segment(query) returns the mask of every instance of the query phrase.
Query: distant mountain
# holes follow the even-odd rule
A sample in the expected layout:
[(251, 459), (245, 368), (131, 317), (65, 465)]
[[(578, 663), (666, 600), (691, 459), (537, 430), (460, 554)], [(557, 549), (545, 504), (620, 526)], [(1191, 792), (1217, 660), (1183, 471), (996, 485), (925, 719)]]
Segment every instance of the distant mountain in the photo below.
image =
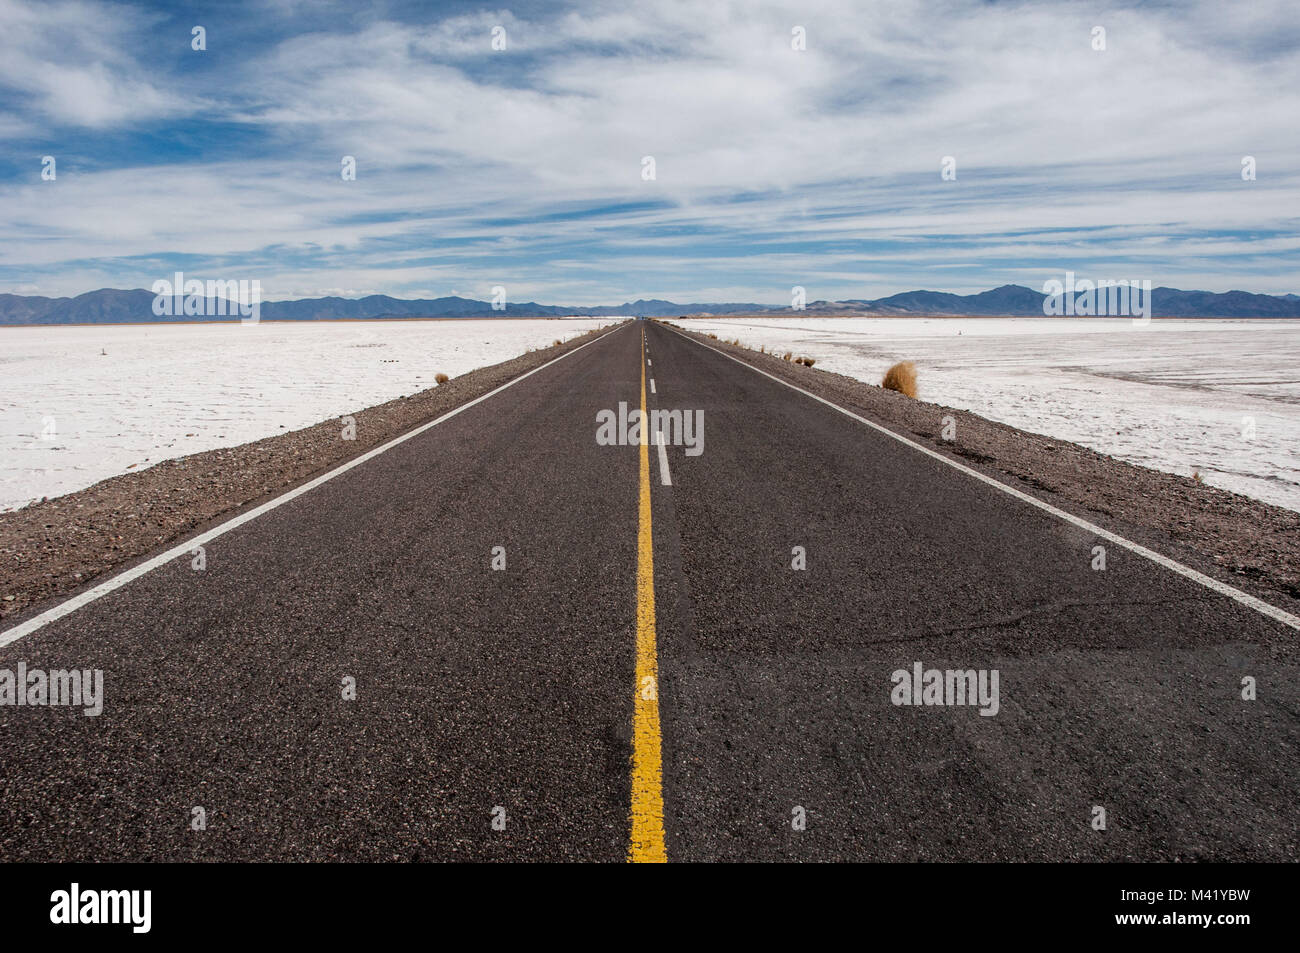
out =
[(11, 324), (22, 324), (41, 323), (41, 318), (50, 311), (53, 305), (58, 302), (64, 302), (71, 299), (55, 299), (38, 296), (24, 296), (0, 293), (0, 323)]
[(1239, 291), (1216, 293), (1200, 291), (1183, 291), (1171, 288), (1161, 287), (1152, 291), (1153, 315), (1176, 317), (1186, 316), (1259, 317), (1300, 317), (1300, 299), (1293, 296), (1280, 297)]
[(300, 320), (355, 319), (382, 317), (485, 317), (509, 315), (543, 316), (565, 314), (563, 309), (540, 305), (532, 302), (507, 304), (506, 312), (494, 311), (489, 303), (461, 297), (445, 297), (434, 299), (399, 299), (384, 295), (373, 295), (358, 299), (332, 297), (286, 301), (264, 302), (261, 308), (261, 318), (269, 320)]
[[(336, 297), (265, 302), (260, 307), (262, 320), (321, 320), (438, 317), (525, 317), (642, 315), (652, 317), (695, 315), (790, 313), (788, 307), (750, 303), (679, 303), (658, 299), (643, 299), (612, 306), (578, 307), (508, 302), (504, 311), (494, 310), (489, 302), (453, 296), (430, 299), (400, 299), (382, 294), (355, 299)], [(852, 315), (1043, 316), (1044, 294), (1024, 286), (1006, 285), (977, 294), (963, 295), (924, 290), (907, 292), (882, 298), (811, 302), (804, 313), (811, 315)], [(134, 323), (186, 320), (184, 316), (172, 318), (153, 315), (154, 293), (143, 290), (98, 289), (69, 299), (0, 294), (0, 325)], [(1152, 291), (1154, 317), (1300, 317), (1300, 295), (1274, 296), (1237, 291), (1217, 293), (1160, 287)], [(206, 314), (228, 311), (227, 320), (239, 320), (232, 307), (218, 309), (216, 299), (207, 301)], [(197, 315), (188, 320), (210, 320)]]
[(989, 291), (964, 296), (941, 292), (923, 291), (908, 292), (867, 302), (875, 311), (959, 315), (1042, 315), (1044, 295), (1029, 288), (1015, 285), (1005, 285)]
[(112, 323), (125, 320), (142, 320), (155, 321), (160, 319), (153, 315), (152, 306), (155, 297), (151, 292), (140, 289), (132, 290), (103, 289), (72, 298), (57, 299), (49, 311), (40, 319), (40, 323), (64, 324), (69, 323)]
[[(957, 295), (943, 292), (913, 291), (878, 299), (840, 302), (816, 302), (807, 309), (816, 313), (911, 314), (962, 316), (1044, 316), (1045, 294), (1023, 286), (1005, 285), (992, 290), (971, 295)], [(1300, 295), (1273, 296), (1237, 291), (1217, 293), (1160, 287), (1151, 291), (1151, 314), (1156, 317), (1216, 317), (1221, 318), (1300, 317)], [(1075, 314), (1080, 313), (1078, 307), (1071, 309)]]

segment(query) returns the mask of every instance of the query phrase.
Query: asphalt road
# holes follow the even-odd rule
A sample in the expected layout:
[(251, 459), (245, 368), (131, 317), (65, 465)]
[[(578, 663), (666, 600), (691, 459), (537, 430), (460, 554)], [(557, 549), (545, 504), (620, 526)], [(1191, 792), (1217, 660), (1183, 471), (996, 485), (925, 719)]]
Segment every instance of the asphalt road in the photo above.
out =
[[(1107, 546), (1105, 571), (1093, 569), (1095, 538), (661, 326), (647, 322), (619, 329), (427, 431), (208, 543), (202, 572), (178, 558), (0, 650), (0, 669), (103, 669), (105, 710), (0, 706), (0, 860), (626, 860), (637, 821), (645, 859), (702, 860), (1296, 859), (1300, 675), (1294, 630), (1119, 547)], [(647, 408), (704, 413), (704, 450), (598, 444), (597, 414), (641, 406), (644, 371)], [(976, 705), (896, 705), (893, 672), (921, 667), (998, 672), (997, 714), (983, 716)], [(1243, 676), (1257, 680), (1257, 700), (1242, 700)]]

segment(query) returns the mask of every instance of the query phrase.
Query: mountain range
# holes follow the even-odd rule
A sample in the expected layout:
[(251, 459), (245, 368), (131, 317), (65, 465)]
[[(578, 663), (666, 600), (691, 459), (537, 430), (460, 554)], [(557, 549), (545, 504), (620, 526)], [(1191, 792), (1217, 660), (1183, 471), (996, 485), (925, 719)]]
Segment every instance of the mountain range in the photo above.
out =
[[(748, 303), (679, 303), (658, 299), (641, 299), (611, 306), (573, 307), (541, 304), (534, 302), (508, 303), (502, 312), (487, 302), (455, 296), (432, 299), (399, 299), (382, 294), (353, 299), (337, 297), (262, 302), (260, 320), (320, 320), (437, 317), (526, 317), (639, 315), (651, 317), (736, 314), (790, 313), (789, 306)], [(1006, 285), (976, 294), (966, 295), (920, 290), (880, 298), (809, 302), (803, 314), (818, 316), (839, 315), (1043, 316), (1045, 295), (1025, 286)], [(103, 289), (68, 298), (0, 294), (0, 325), (98, 324), (184, 321), (184, 317), (156, 317), (153, 311), (154, 293), (144, 290)], [(1219, 293), (1159, 287), (1151, 291), (1153, 317), (1216, 317), (1221, 318), (1300, 317), (1300, 296), (1293, 294), (1278, 296), (1236, 291)], [(233, 309), (215, 307), (215, 299), (208, 299), (204, 312), (212, 314)], [(194, 317), (187, 320), (223, 320)]]

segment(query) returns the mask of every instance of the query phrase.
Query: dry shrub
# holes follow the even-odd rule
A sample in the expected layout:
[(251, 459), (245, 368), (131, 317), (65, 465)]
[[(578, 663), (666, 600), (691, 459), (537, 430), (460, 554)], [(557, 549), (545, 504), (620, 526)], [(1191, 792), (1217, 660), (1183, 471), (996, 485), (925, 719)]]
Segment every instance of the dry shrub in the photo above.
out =
[(792, 352), (786, 352), (782, 359), (788, 362), (792, 360)]
[(447, 383), (450, 379), (448, 375), (440, 372), (435, 375), (435, 382), (439, 385)]
[(552, 346), (558, 346), (562, 343), (560, 339), (555, 339), (553, 342)]
[(882, 381), (883, 387), (903, 394), (908, 397), (915, 399), (917, 395), (917, 378), (915, 364), (909, 361), (903, 361), (891, 366), (886, 372)]

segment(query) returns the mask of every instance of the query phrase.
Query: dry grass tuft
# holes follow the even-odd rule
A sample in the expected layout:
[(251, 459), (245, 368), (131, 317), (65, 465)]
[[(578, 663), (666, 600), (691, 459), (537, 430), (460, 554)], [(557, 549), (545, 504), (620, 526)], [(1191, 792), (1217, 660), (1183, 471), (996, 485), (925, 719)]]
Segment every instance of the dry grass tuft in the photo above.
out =
[(908, 397), (915, 399), (917, 395), (917, 378), (915, 364), (909, 361), (903, 361), (891, 366), (886, 372), (882, 381), (883, 387), (903, 394)]
[(562, 342), (561, 341), (560, 339), (555, 339), (553, 342), (552, 346), (560, 346)]
[(791, 361), (793, 356), (791, 352), (786, 352), (783, 356), (783, 360), (787, 361)]
[(440, 372), (435, 375), (435, 382), (439, 385), (447, 383), (450, 379), (448, 375)]

